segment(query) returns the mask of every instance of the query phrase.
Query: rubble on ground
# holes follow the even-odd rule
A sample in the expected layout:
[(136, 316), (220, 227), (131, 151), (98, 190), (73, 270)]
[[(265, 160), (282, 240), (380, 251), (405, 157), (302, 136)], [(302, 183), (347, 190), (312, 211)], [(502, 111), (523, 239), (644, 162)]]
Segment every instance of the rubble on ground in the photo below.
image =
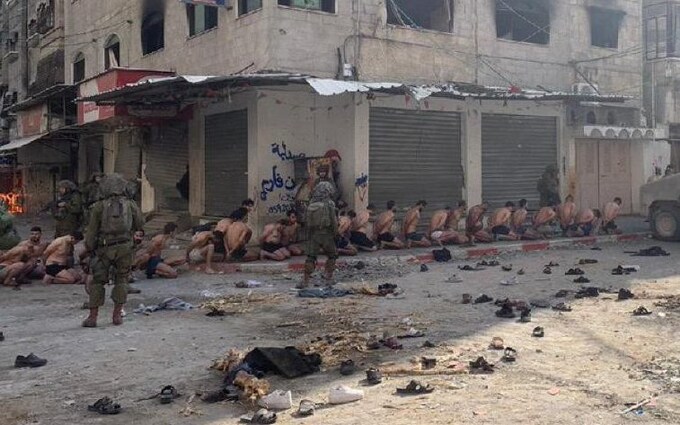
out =
[(210, 310), (209, 315), (216, 315), (220, 316), (229, 315), (242, 314), (251, 311), (254, 305), (262, 306), (277, 304), (291, 297), (285, 294), (269, 294), (248, 292), (248, 294), (221, 295), (200, 304), (198, 308)]

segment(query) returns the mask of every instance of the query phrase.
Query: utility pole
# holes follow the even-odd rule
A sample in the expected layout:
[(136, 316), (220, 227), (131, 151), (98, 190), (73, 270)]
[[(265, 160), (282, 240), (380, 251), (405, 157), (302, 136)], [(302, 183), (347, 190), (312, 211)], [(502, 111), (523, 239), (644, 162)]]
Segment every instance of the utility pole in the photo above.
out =
[(18, 41), (19, 57), (19, 64), (21, 88), (20, 99), (21, 100), (25, 99), (28, 95), (29, 76), (28, 73), (28, 45), (27, 41), (28, 37), (28, 0), (20, 0), (20, 25)]

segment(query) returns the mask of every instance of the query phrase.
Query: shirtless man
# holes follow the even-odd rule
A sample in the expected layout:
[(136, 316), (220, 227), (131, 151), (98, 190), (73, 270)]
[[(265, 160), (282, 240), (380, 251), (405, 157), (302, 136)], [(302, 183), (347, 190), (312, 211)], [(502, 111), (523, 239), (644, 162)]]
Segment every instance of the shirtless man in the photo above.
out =
[(525, 232), (527, 228), (525, 224), (528, 216), (527, 205), (528, 203), (526, 199), (521, 199), (518, 204), (519, 208), (515, 209), (512, 215), (511, 222), (511, 227), (512, 231), (521, 238)]
[(419, 223), (423, 209), (427, 206), (427, 202), (424, 200), (420, 200), (411, 208), (407, 212), (404, 219), (403, 228), (403, 233), (407, 242), (407, 248), (411, 248), (412, 246), (419, 247), (430, 247), (432, 242), (422, 233), (417, 232), (417, 227)]
[(602, 224), (601, 231), (607, 234), (620, 234), (623, 232), (616, 226), (615, 219), (618, 217), (622, 203), (622, 198), (616, 197), (612, 202), (608, 202), (604, 207), (603, 211)]
[(466, 237), (455, 230), (448, 227), (451, 218), (457, 210), (453, 210), (449, 207), (444, 208), (446, 209), (436, 211), (432, 216), (428, 232), (432, 241), (436, 242), (440, 245), (447, 244), (460, 244), (465, 243), (468, 241)]
[(351, 235), (352, 219), (343, 211), (341, 211), (338, 220), (338, 232), (336, 236), (336, 247), (340, 255), (353, 256), (358, 255), (358, 249), (351, 244), (350, 239)]
[(175, 237), (177, 226), (175, 223), (168, 223), (164, 226), (163, 233), (152, 238), (146, 250), (148, 256), (148, 260), (146, 264), (146, 275), (147, 279), (151, 279), (156, 275), (162, 278), (174, 279), (178, 277), (178, 273), (175, 267), (185, 263), (184, 259), (175, 260), (166, 262), (161, 256), (164, 249), (167, 248), (169, 241)]
[(77, 243), (83, 240), (83, 234), (77, 230), (70, 235), (63, 236), (56, 239), (49, 244), (43, 254), (43, 260), (45, 267), (46, 274), (43, 280), (44, 284), (75, 284), (84, 283), (82, 274), (73, 268), (74, 258), (74, 248)]
[(20, 243), (19, 246), (25, 245), (32, 248), (32, 255), (30, 255), (26, 262), (25, 268), (17, 278), (17, 282), (22, 283), (30, 283), (30, 280), (35, 279), (42, 279), (45, 274), (45, 268), (42, 262), (42, 257), (44, 252), (48, 245), (48, 242), (42, 240), (42, 231), (40, 227), (36, 226), (30, 229), (30, 235), (28, 239)]
[(487, 243), (492, 242), (493, 239), (490, 233), (484, 230), (483, 219), (484, 215), (488, 209), (489, 206), (487, 202), (482, 202), (484, 203), (471, 207), (468, 213), (466, 221), (466, 235), (472, 245), (476, 241)]
[(248, 210), (245, 206), (231, 214), (233, 222), (229, 227), (227, 234), (227, 256), (232, 260), (244, 262), (257, 261), (260, 257), (260, 249), (248, 249), (247, 245), (252, 236), (252, 230), (245, 222), (248, 215)]
[(377, 240), (378, 245), (387, 249), (403, 249), (406, 245), (391, 233), (395, 218), (396, 204), (394, 201), (387, 201), (387, 210), (379, 215), (374, 225), (374, 239)]
[(304, 249), (298, 244), (299, 240), (298, 234), (300, 227), (298, 220), (297, 214), (294, 210), (290, 210), (287, 214), (287, 220), (282, 232), (282, 237), (281, 242), (286, 248), (290, 252), (291, 256), (300, 256), (304, 254)]
[(288, 221), (284, 219), (277, 222), (265, 225), (261, 236), (259, 240), (261, 248), (260, 253), (260, 259), (264, 260), (267, 259), (275, 261), (283, 261), (291, 257), (291, 253), (286, 249), (282, 243), (282, 238), (283, 230)]
[(513, 213), (515, 206), (513, 202), (507, 202), (503, 208), (500, 208), (494, 211), (490, 220), (489, 226), (492, 234), (495, 240), (506, 240), (514, 241), (519, 239), (518, 235), (513, 232), (510, 226)]
[(567, 234), (570, 237), (582, 237), (589, 236), (597, 232), (599, 220), (601, 219), (601, 214), (599, 210), (585, 209), (577, 214), (573, 225)]
[(467, 212), (467, 202), (461, 199), (458, 203), (457, 208), (453, 210), (446, 222), (446, 229), (456, 231), (460, 230), (460, 222), (462, 218), (466, 216)]
[(366, 211), (358, 214), (353, 211), (348, 212), (348, 218), (352, 220), (352, 223), (350, 233), (350, 242), (360, 250), (367, 251), (375, 251), (377, 247), (374, 241), (369, 236), (369, 221), (375, 210), (375, 206), (373, 204), (369, 204)]
[(0, 255), (0, 284), (7, 286), (14, 286), (16, 290), (19, 289), (20, 280), (17, 278), (26, 271), (29, 258), (33, 256), (33, 247), (28, 245), (22, 245), (20, 244)]
[(213, 237), (214, 253), (222, 255), (225, 261), (227, 260), (226, 251), (227, 241), (226, 236), (228, 229), (233, 222), (230, 216), (217, 222), (213, 230)]
[(194, 235), (191, 242), (187, 248), (185, 261), (188, 263), (200, 263), (204, 261), (206, 265), (204, 271), (208, 274), (215, 274), (216, 272), (212, 267), (213, 259), (215, 252), (214, 240), (218, 238), (218, 244), (220, 238), (215, 236), (212, 231), (201, 231)]
[(541, 208), (534, 218), (532, 227), (526, 230), (523, 235), (523, 239), (531, 240), (546, 239), (551, 237), (555, 233), (552, 227), (552, 223), (557, 219), (556, 205), (552, 204), (549, 206)]
[(562, 235), (566, 236), (569, 230), (574, 224), (574, 220), (578, 212), (575, 204), (572, 195), (568, 195), (565, 199), (564, 203), (560, 204), (557, 209), (557, 214), (560, 224), (562, 231)]

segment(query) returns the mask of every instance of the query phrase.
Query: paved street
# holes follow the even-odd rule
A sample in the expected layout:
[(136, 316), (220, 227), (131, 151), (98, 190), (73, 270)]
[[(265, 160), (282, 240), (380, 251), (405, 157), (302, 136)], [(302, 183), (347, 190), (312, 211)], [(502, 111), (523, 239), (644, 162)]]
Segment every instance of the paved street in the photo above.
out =
[[(326, 356), (320, 373), (293, 380), (268, 375), (272, 389), (292, 389), (294, 405), (304, 397), (323, 403), (330, 388), (341, 383), (365, 389), (365, 399), (353, 404), (320, 409), (312, 419), (294, 419), (289, 411), (280, 413), (278, 423), (365, 424), (378, 419), (396, 424), (433, 423), (466, 423), (619, 424), (631, 418), (649, 423), (679, 423), (680, 403), (677, 398), (680, 358), (676, 336), (680, 322), (677, 298), (675, 308), (655, 306), (666, 296), (680, 296), (676, 244), (662, 244), (671, 257), (632, 257), (624, 252), (649, 247), (652, 241), (602, 245), (602, 251), (574, 248), (499, 257), (501, 264), (513, 264), (512, 273), (493, 267), (479, 272), (462, 272), (456, 268), (464, 263), (430, 264), (430, 271), (421, 274), (418, 265), (391, 263), (341, 271), (339, 289), (392, 282), (405, 290), (396, 299), (358, 295), (335, 299), (300, 299), (292, 289), (298, 277), (291, 274), (207, 276), (191, 272), (174, 281), (139, 281), (142, 294), (131, 296), (125, 326), (110, 326), (110, 304), (104, 309), (100, 329), (83, 329), (78, 326), (85, 313), (79, 308), (85, 298), (82, 286), (43, 286), (37, 283), (18, 292), (0, 287), (0, 329), (7, 338), (0, 346), (0, 423), (7, 424), (225, 424), (234, 423), (248, 408), (240, 404), (206, 404), (195, 398), (185, 410), (191, 395), (218, 388), (223, 375), (207, 368), (230, 348), (245, 352), (257, 346), (304, 345), (318, 337), (343, 335), (361, 340), (366, 334), (403, 333), (411, 326), (426, 333), (426, 337), (401, 340), (405, 349), (366, 351), (362, 344), (345, 349), (338, 343), (336, 356)], [(494, 304), (461, 305), (462, 293), (506, 299), (565, 301), (573, 306), (571, 313), (534, 308), (532, 324), (494, 317)], [(615, 293), (582, 300), (553, 298), (558, 289), (579, 289), (564, 272), (583, 258), (598, 259), (598, 264), (581, 266), (594, 287), (630, 288), (639, 299), (617, 302)], [(250, 297), (251, 302), (230, 304), (228, 316), (206, 317), (207, 310), (159, 311), (146, 316), (130, 312), (140, 304), (153, 305), (172, 295), (196, 305), (218, 296)], [(416, 377), (437, 388), (431, 395), (412, 398), (396, 396), (394, 391), (421, 372), (411, 361), (425, 355), (437, 358), (437, 365), (430, 375)], [(124, 412), (116, 417), (105, 417), (87, 412), (86, 406), (106, 394), (121, 403)], [(480, 356), (497, 365), (493, 375), (452, 374), (452, 366), (464, 365)], [(157, 400), (135, 401), (152, 395), (168, 384), (175, 385), (183, 396), (170, 406), (161, 406)], [(48, 359), (47, 366), (35, 369), (12, 369), (14, 356), (31, 352)], [(494, 335), (519, 352), (515, 364), (497, 362), (503, 353), (486, 349)], [(393, 374), (380, 386), (362, 387), (363, 370), (373, 365)], [(347, 356), (360, 365), (357, 374), (345, 378), (337, 372), (337, 362)], [(627, 276), (611, 276), (610, 270), (620, 264), (640, 264), (641, 271)], [(622, 419), (626, 403), (640, 401), (653, 396), (652, 403)], [(260, 289), (236, 289), (233, 282), (254, 278), (264, 284)], [(514, 276), (521, 267), (526, 271), (515, 286), (500, 286), (499, 281)], [(630, 313), (640, 304), (653, 311), (653, 315), (635, 318)], [(533, 327), (544, 326), (546, 338), (531, 338)], [(551, 261), (559, 263), (551, 275), (542, 274), (543, 266)], [(454, 272), (462, 278), (462, 283), (446, 282)], [(420, 348), (426, 339), (436, 343), (436, 348)]]

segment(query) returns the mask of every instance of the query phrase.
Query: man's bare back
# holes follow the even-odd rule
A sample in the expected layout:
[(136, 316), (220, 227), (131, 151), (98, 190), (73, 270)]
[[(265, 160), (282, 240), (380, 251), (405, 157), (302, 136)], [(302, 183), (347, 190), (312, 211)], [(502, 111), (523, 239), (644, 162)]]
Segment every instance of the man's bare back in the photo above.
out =
[(214, 231), (223, 232), (221, 233), (226, 234), (229, 227), (233, 222), (234, 221), (230, 218), (225, 218), (221, 220), (215, 225)]
[(448, 210), (437, 210), (432, 216), (430, 221), (429, 232), (427, 232), (431, 234), (436, 231), (441, 231), (446, 230), (447, 225), (449, 217), (454, 213)]
[(386, 233), (390, 233), (394, 223), (395, 215), (393, 211), (387, 210), (379, 215), (376, 220), (374, 224), (374, 234), (376, 237)]
[(458, 230), (460, 227), (460, 221), (465, 215), (467, 211), (467, 206), (463, 206), (453, 210), (446, 223), (446, 228), (453, 230)]
[(570, 226), (574, 223), (574, 219), (577, 213), (576, 204), (571, 201), (566, 201), (558, 207), (557, 214), (559, 218), (560, 224), (564, 229)]
[[(364, 212), (358, 213), (353, 221), (352, 226), (352, 230), (362, 233), (367, 235), (369, 231), (368, 226), (369, 228), (370, 212), (365, 210)], [(375, 230), (376, 225), (374, 225)]]
[(503, 226), (508, 226), (512, 217), (512, 212), (509, 208), (505, 207), (504, 208), (500, 208), (494, 211), (491, 218), (490, 223), (490, 227)]
[(519, 208), (513, 213), (512, 218), (512, 225), (513, 229), (520, 229), (524, 227), (528, 215), (528, 211), (524, 208)]
[(419, 221), (420, 221), (421, 213), (420, 209), (417, 206), (408, 210), (404, 218), (403, 233), (406, 235), (416, 232)]
[(351, 229), (352, 225), (352, 221), (349, 217), (345, 216), (341, 216), (338, 220), (338, 234), (341, 235), (348, 235)]
[(534, 227), (537, 228), (546, 225), (550, 223), (557, 217), (557, 213), (555, 211), (553, 207), (542, 207), (539, 211), (534, 218)]
[(54, 240), (46, 249), (43, 256), (46, 258), (45, 263), (48, 266), (52, 264), (61, 265), (67, 265), (73, 253), (73, 247), (74, 245), (72, 236), (63, 236)]

